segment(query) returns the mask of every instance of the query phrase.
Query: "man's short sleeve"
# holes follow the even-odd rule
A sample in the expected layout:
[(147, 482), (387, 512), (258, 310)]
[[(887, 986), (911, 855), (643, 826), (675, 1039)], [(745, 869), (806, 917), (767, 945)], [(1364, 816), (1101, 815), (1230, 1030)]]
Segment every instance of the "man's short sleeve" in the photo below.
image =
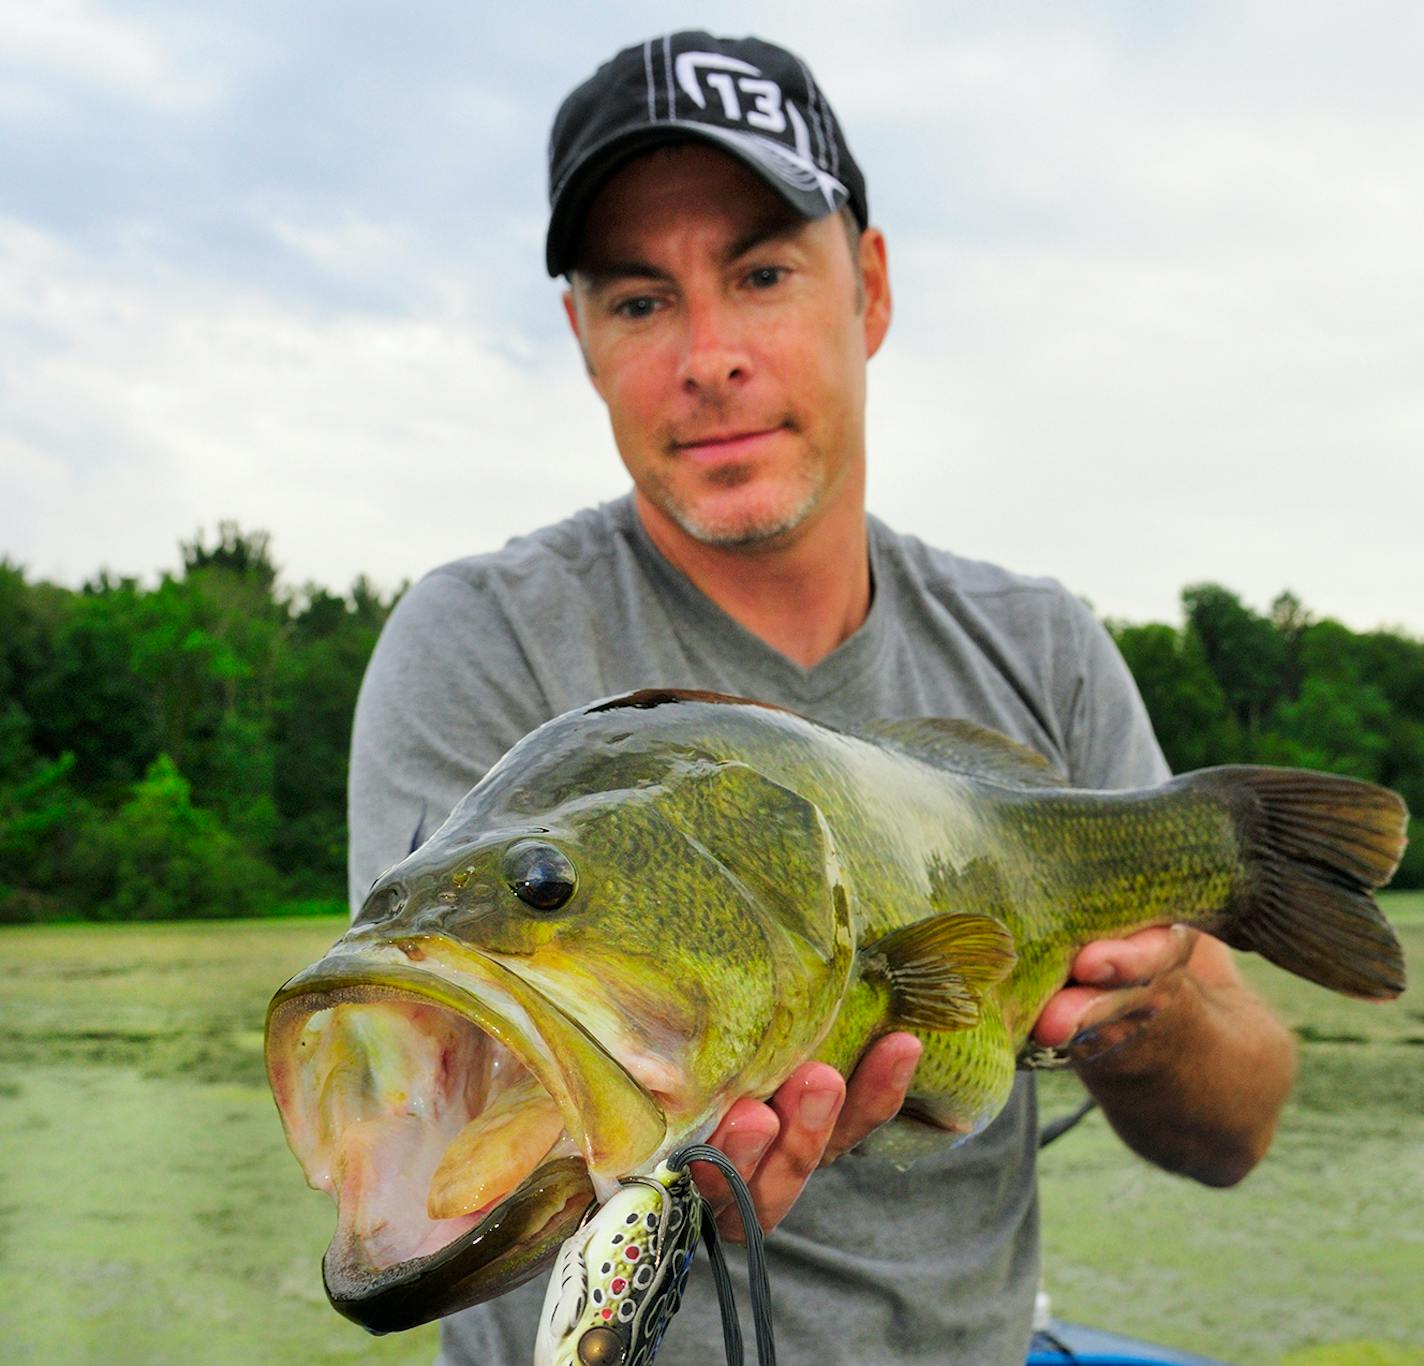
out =
[(1066, 671), (1070, 680), (1068, 737), (1071, 777), (1075, 785), (1092, 789), (1115, 789), (1156, 785), (1170, 776), (1170, 770), (1162, 754), (1144, 704), (1129, 669), (1105, 628), (1078, 598), (1070, 598), (1070, 633), (1074, 653)]
[(425, 576), (403, 596), (385, 626), (364, 676), (355, 711), (348, 792), (350, 901), (354, 915), (374, 879), (442, 823), (454, 805), (518, 738), (547, 718), (546, 702), (493, 593), (486, 591), (477, 572), (451, 567)]

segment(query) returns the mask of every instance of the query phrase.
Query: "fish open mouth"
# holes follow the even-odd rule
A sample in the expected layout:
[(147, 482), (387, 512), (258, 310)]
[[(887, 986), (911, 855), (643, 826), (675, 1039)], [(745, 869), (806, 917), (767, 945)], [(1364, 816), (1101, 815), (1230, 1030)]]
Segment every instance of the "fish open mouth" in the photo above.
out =
[(269, 1076), (291, 1147), (312, 1186), (334, 1197), (338, 1225), (322, 1266), (333, 1307), (376, 1333), (399, 1330), (493, 1297), (537, 1273), (576, 1226), (591, 1200), (608, 1196), (619, 1176), (656, 1149), (666, 1129), (661, 1110), (636, 1081), (580, 1026), (506, 967), (449, 940), (424, 935), (407, 941), (343, 945), (282, 987), (269, 1008), (266, 1045)]

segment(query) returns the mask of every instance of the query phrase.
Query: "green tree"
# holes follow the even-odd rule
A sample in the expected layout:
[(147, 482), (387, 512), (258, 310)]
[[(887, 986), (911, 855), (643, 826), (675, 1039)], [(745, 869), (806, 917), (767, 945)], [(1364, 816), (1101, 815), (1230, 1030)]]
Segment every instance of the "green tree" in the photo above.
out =
[(7, 558), (0, 558), (0, 699), (8, 699), (18, 704), (27, 691), (46, 654), (45, 632), (37, 609), (36, 594), (26, 581), (24, 571)]
[(1283, 697), (1292, 698), (1298, 694), (1303, 680), (1303, 666), (1300, 658), (1302, 637), (1312, 622), (1312, 616), (1295, 594), (1287, 590), (1282, 592), (1273, 600), (1270, 610), (1270, 622), (1281, 641), (1283, 658), (1281, 684)]
[(361, 677), (389, 608), (365, 580), (358, 580), (347, 600), (312, 585), (305, 590), (305, 604), (295, 617), (278, 681), (275, 788), (280, 819), (273, 841), (274, 860), (299, 891), (314, 895), (343, 885), (346, 850), (345, 792), (352, 717)]
[(1222, 688), (1207, 662), (1198, 636), (1163, 624), (1131, 625), (1110, 622), (1110, 630), (1135, 679), (1168, 762), (1176, 773), (1240, 759), (1243, 740)]
[(79, 867), (84, 866), (84, 845), (95, 823), (94, 809), (72, 787), (69, 780), (75, 763), (72, 752), (51, 760), (35, 754), (28, 743), (28, 723), (18, 707), (12, 702), (0, 710), (0, 922), (44, 920), (76, 915), (74, 902), (63, 895), (66, 883), (72, 882)]
[(314, 584), (295, 596), (283, 589), (267, 535), (224, 522), (212, 539), (200, 533), (180, 547), (181, 567), (151, 585), (101, 572), (78, 592), (45, 583), (30, 584), (19, 567), (0, 559), (0, 916), (32, 918), (62, 914), (148, 917), (247, 913), (277, 893), (314, 899), (341, 898), (344, 889), (345, 787), (351, 716), (364, 666), (391, 605), (363, 577), (344, 598)]
[(222, 570), (237, 581), (254, 585), (269, 598), (273, 596), (278, 577), (278, 569), (271, 556), (270, 534), (265, 531), (243, 532), (234, 521), (225, 520), (218, 522), (217, 541), (208, 547), (203, 531), (199, 531), (192, 542), (179, 543), (185, 577), (212, 568)]
[(103, 574), (76, 593), (53, 589), (46, 646), (22, 700), (32, 722), (32, 742), (37, 752), (54, 758), (67, 751), (75, 756), (74, 782), (101, 802), (114, 799), (136, 781), (158, 751), (161, 721), (160, 701), (133, 665), (148, 629), (145, 593), (134, 579), (115, 580)]
[(1286, 653), (1283, 641), (1271, 622), (1246, 608), (1235, 594), (1217, 584), (1203, 583), (1187, 587), (1181, 594), (1189, 631), (1196, 636), (1207, 664), (1219, 683), (1237, 723), (1250, 743), (1267, 727), (1272, 711), (1284, 695)]
[(146, 600), (147, 621), (134, 657), (134, 667), (158, 700), (161, 721), (160, 744), (191, 783), (198, 804), (214, 812), (229, 830), (255, 850), (268, 848), (278, 824), (274, 782), (276, 763), (273, 732), (276, 680), (289, 626), (289, 605), (278, 593), (266, 532), (244, 533), (231, 523), (221, 523), (217, 544), (208, 547), (201, 534), (182, 546), (183, 576), (166, 575)]
[(112, 893), (96, 908), (100, 918), (125, 920), (228, 917), (260, 914), (270, 908), (277, 895), (277, 881), (271, 870), (242, 846), (210, 812), (192, 804), (190, 786), (167, 755), (159, 755), (106, 827), (112, 860)]
[(1299, 697), (1278, 707), (1274, 729), (1259, 738), (1257, 749), (1260, 761), (1340, 773), (1378, 782), (1388, 745), (1387, 727), (1390, 719), (1389, 707), (1379, 689), (1353, 681), (1312, 674), (1304, 679)]

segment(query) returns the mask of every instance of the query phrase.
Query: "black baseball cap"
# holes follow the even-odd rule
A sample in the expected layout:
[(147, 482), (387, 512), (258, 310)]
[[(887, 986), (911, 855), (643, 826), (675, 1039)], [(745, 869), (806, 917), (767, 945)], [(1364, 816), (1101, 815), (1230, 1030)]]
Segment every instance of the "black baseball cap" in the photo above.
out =
[(649, 39), (618, 53), (566, 98), (555, 117), (549, 148), (550, 221), (546, 242), (546, 264), (552, 277), (572, 268), (585, 215), (599, 189), (627, 162), (658, 145), (701, 139), (726, 151), (762, 177), (789, 205), (809, 219), (822, 218), (848, 204), (863, 228), (869, 223), (864, 179), (849, 150), (836, 117), (804, 62), (786, 49), (756, 38), (716, 38), (703, 31), (683, 31)]

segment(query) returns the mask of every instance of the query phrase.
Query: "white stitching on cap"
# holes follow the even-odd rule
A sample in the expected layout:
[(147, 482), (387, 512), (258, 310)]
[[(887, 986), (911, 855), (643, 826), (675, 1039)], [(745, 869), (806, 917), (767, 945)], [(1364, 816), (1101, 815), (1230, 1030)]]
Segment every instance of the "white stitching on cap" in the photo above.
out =
[(782, 143), (770, 137), (737, 132), (733, 136), (748, 139), (763, 150), (763, 160), (784, 182), (806, 191), (819, 190), (830, 211), (837, 209), (834, 192), (849, 196), (847, 187), (823, 168)]
[(810, 117), (812, 129), (816, 136), (817, 146), (816, 159), (823, 168), (828, 168), (829, 160), (826, 154), (826, 137), (817, 108), (818, 93), (808, 68), (803, 60), (798, 57), (796, 60), (805, 80), (807, 91), (807, 111)]
[(785, 106), (795, 126), (799, 129), (798, 148), (791, 148), (773, 137), (710, 125), (707, 131), (721, 139), (747, 149), (755, 148), (757, 157), (763, 168), (791, 187), (808, 192), (819, 191), (830, 213), (838, 208), (836, 193), (849, 198), (849, 188), (814, 161), (810, 153), (810, 135), (804, 119), (791, 100)]
[(655, 87), (653, 78), (651, 54), (652, 40), (645, 40), (643, 48), (646, 81), (647, 85), (649, 122), (656, 122), (655, 96)]
[(834, 176), (839, 176), (839, 143), (840, 131), (837, 119), (804, 63), (798, 58), (807, 81), (810, 105), (819, 132), (824, 128), (825, 141), (829, 150), (827, 159), (830, 171)]
[(668, 117), (671, 121), (675, 116), (675, 93), (673, 83), (673, 67), (671, 53), (671, 35), (665, 35), (663, 41), (665, 69), (665, 75), (668, 97)]

